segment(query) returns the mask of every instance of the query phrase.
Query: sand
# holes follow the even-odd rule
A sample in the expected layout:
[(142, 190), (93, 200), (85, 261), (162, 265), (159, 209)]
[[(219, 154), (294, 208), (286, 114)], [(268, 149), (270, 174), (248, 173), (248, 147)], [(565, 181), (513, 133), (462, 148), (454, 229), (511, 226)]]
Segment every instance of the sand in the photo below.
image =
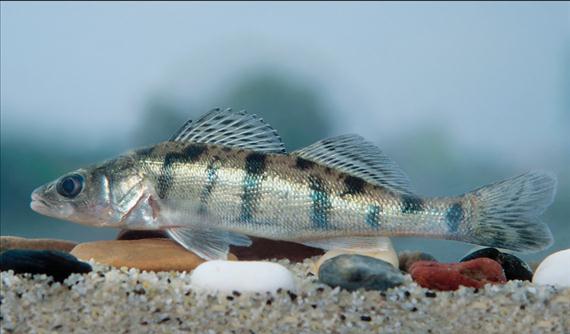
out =
[(93, 263), (94, 271), (85, 275), (73, 274), (60, 285), (44, 275), (15, 275), (10, 271), (1, 273), (1, 333), (75, 332), (80, 333), (187, 333), (363, 333), (374, 332), (393, 333), (570, 333), (570, 289), (534, 285), (528, 282), (512, 281), (504, 285), (487, 285), (484, 289), (462, 288), (453, 292), (435, 292), (420, 287), (407, 276), (405, 285), (384, 292), (359, 290), (352, 293), (331, 288), (318, 282), (314, 276), (306, 275), (313, 258), (298, 264), (291, 264), (287, 261), (279, 261), (295, 273), (300, 289), (296, 294), (286, 291), (275, 293), (252, 293), (210, 294), (193, 291), (188, 272), (144, 272), (125, 268), (117, 269)]

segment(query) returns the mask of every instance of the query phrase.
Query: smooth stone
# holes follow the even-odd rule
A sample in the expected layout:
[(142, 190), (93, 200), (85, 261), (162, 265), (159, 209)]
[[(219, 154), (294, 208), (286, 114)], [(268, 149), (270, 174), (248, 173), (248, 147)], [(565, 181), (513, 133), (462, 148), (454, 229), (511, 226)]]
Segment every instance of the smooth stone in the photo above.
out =
[(266, 239), (264, 238), (250, 237), (252, 241), (252, 245), (248, 247), (231, 246), (229, 250), (241, 260), (249, 260), (280, 259), (287, 259), (292, 262), (301, 262), (305, 259), (315, 256), (324, 254), (325, 251), (321, 249), (307, 246), (297, 243), (285, 241)]
[(417, 251), (404, 251), (399, 254), (399, 269), (404, 272), (409, 273), (410, 268), (415, 262), (422, 261), (433, 261), (438, 262), (432, 255), (425, 253)]
[[(80, 259), (85, 260), (93, 259), (97, 262), (115, 267), (126, 267), (149, 271), (191, 271), (205, 260), (184, 248), (174, 241), (169, 239), (141, 239), (137, 240), (120, 240), (100, 241), (81, 243), (74, 248), (71, 253)], [(230, 253), (229, 260), (236, 260), (235, 256)]]
[(532, 280), (533, 283), (541, 285), (552, 285), (560, 287), (570, 287), (570, 249), (559, 251), (548, 256), (541, 262), (536, 270)]
[(293, 274), (285, 267), (277, 263), (257, 261), (209, 261), (201, 264), (191, 273), (191, 280), (192, 288), (199, 290), (230, 293), (234, 291), (243, 292), (273, 292), (279, 289), (293, 291), (297, 290), (296, 283)]
[(492, 283), (502, 284), (507, 282), (501, 265), (497, 262), (488, 258), (478, 258), (470, 261), (455, 263), (440, 263), (432, 261), (419, 261), (413, 264), (410, 269), (410, 273), (414, 281), (424, 288), (446, 291), (455, 290), (462, 286), (477, 288), (482, 288), (485, 284)]
[(502, 266), (507, 280), (519, 280), (528, 281), (532, 280), (533, 273), (529, 265), (517, 257), (511, 254), (502, 252), (495, 248), (482, 248), (474, 251), (468, 254), (461, 259), (460, 262), (464, 262), (478, 258), (489, 258), (498, 262)]
[(400, 271), (391, 264), (385, 261), (367, 256), (359, 255), (342, 254), (327, 260), (320, 266), (318, 274), (320, 281), (332, 287), (340, 287), (350, 291), (354, 291), (363, 288), (367, 290), (377, 290), (384, 291), (390, 288), (403, 284), (404, 278)]
[(81, 262), (75, 257), (65, 252), (50, 250), (29, 250), (11, 249), (0, 254), (0, 271), (12, 270), (16, 273), (45, 274), (53, 277), (54, 281), (63, 282), (67, 277), (73, 273), (89, 273), (93, 268), (87, 263)]
[[(254, 237), (250, 237), (252, 241), (252, 245), (248, 247), (230, 246), (230, 252), (235, 255), (241, 260), (253, 260), (276, 259), (287, 259), (293, 262), (301, 262), (307, 258), (323, 254), (325, 252), (321, 249), (311, 247), (296, 243), (291, 242), (267, 239)], [(121, 230), (116, 239), (121, 240), (133, 240), (149, 238), (166, 238), (168, 237), (164, 231), (158, 230), (146, 230), (142, 231), (132, 230)]]
[(20, 249), (43, 250), (54, 250), (68, 252), (72, 250), (77, 244), (77, 243), (70, 241), (54, 239), (32, 239), (19, 237), (9, 236), (0, 236), (0, 252), (3, 251), (13, 249)]
[(165, 238), (169, 238), (167, 233), (162, 230), (131, 230), (121, 229), (117, 236), (116, 235), (116, 240), (133, 240), (146, 239)]
[(399, 264), (398, 256), (390, 242), (385, 249), (380, 250), (372, 249), (346, 249), (342, 248), (330, 250), (328, 251), (315, 262), (310, 270), (311, 273), (317, 275), (322, 264), (327, 260), (343, 254), (356, 255), (361, 255), (377, 259), (382, 260), (389, 263), (396, 268), (398, 268)]

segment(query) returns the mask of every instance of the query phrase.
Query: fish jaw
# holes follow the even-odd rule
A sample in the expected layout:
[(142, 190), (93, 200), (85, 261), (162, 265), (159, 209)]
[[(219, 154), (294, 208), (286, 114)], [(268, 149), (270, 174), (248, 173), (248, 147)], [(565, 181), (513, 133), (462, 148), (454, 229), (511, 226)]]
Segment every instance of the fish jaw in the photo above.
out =
[(31, 197), (30, 208), (34, 211), (40, 214), (47, 216), (66, 220), (72, 215), (74, 211), (72, 206), (65, 202), (59, 203), (50, 203), (44, 196), (40, 195), (49, 191), (55, 186), (51, 183), (37, 188), (32, 192)]

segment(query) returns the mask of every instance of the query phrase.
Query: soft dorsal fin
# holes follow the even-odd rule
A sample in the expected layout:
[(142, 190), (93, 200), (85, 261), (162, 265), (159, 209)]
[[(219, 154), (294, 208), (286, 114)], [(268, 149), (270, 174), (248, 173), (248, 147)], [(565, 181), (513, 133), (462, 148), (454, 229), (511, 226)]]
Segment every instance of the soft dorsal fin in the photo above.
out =
[(234, 111), (230, 108), (223, 110), (216, 108), (205, 114), (195, 121), (188, 120), (168, 141), (176, 141), (215, 144), (231, 147), (251, 149), (259, 152), (278, 153), (285, 153), (285, 148), (276, 130), (275, 130), (261, 118), (253, 114), (248, 114), (245, 110), (239, 111)]
[(407, 194), (412, 194), (413, 192), (409, 179), (397, 164), (389, 158), (378, 148), (357, 135), (344, 135), (319, 141), (309, 146), (291, 153), (305, 159), (335, 168), (351, 175), (361, 178), (370, 183), (382, 186), (396, 192)]

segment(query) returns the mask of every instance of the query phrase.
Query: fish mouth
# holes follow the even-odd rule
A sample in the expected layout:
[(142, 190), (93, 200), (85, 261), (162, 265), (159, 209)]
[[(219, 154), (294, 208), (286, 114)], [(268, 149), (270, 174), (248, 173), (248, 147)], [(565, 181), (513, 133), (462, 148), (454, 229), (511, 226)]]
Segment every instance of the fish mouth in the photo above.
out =
[(50, 209), (48, 203), (42, 199), (40, 195), (35, 192), (33, 192), (31, 196), (32, 200), (30, 204), (30, 208), (34, 211), (43, 214), (48, 214)]

